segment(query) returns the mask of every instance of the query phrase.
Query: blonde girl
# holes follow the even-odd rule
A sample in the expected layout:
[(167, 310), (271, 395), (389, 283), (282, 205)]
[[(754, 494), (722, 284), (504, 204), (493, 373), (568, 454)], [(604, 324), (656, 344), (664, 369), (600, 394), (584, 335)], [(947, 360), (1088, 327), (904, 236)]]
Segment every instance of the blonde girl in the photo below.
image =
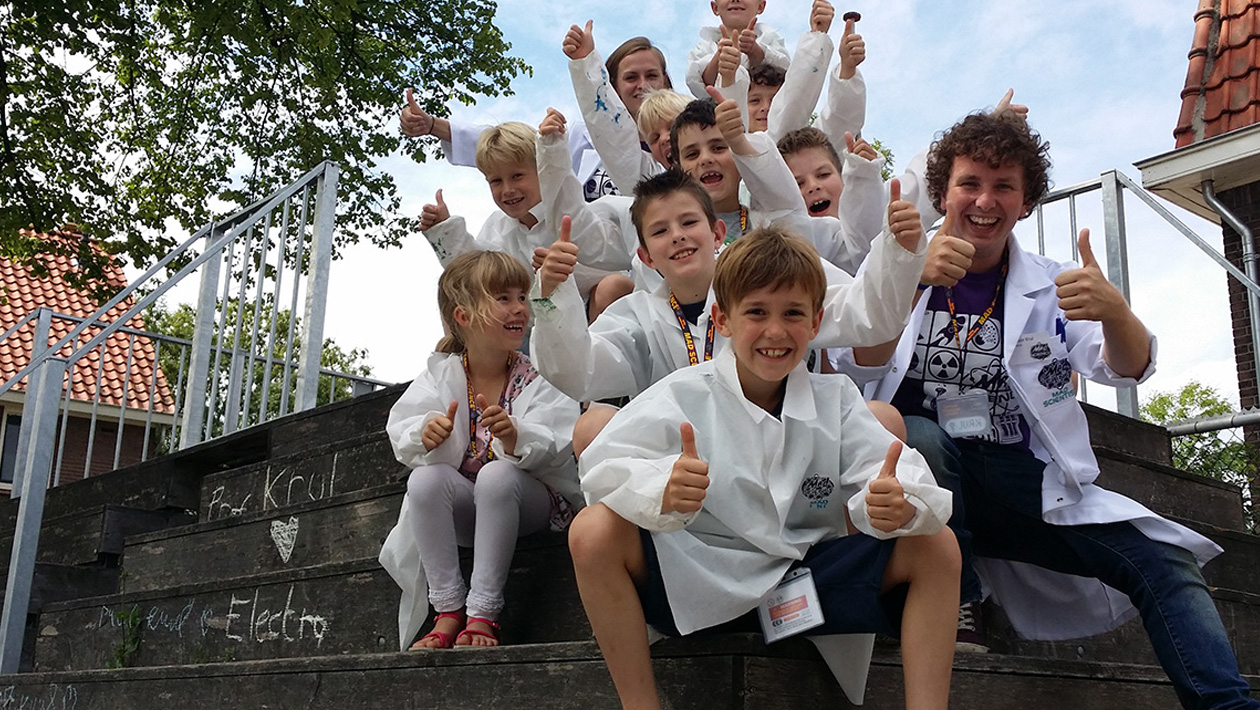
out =
[[(436, 613), (433, 629), (410, 646), (415, 649), (497, 645), (504, 590), (517, 537), (551, 528), (563, 531), (582, 502), (571, 449), (571, 434), (580, 407), (541, 378), (520, 349), (528, 326), (530, 272), (506, 253), (478, 251), (462, 255), (448, 265), (438, 282), (438, 303), (446, 333), (424, 371), (392, 407), (386, 428), (398, 460), (412, 467), (400, 520), (382, 549), (381, 562), (404, 590), (400, 614), (400, 640), (403, 648), (415, 636), (432, 605)], [(473, 570), (466, 586), (459, 565), (458, 546), (473, 547)]]

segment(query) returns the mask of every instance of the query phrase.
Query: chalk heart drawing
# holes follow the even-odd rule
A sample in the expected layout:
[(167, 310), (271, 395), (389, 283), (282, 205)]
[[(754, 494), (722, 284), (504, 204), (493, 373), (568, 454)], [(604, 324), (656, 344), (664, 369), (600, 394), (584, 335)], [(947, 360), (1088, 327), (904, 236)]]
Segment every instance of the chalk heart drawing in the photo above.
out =
[(299, 524), (298, 517), (291, 517), (288, 521), (277, 520), (271, 522), (271, 536), (282, 559), (286, 564), (289, 560), (295, 545)]

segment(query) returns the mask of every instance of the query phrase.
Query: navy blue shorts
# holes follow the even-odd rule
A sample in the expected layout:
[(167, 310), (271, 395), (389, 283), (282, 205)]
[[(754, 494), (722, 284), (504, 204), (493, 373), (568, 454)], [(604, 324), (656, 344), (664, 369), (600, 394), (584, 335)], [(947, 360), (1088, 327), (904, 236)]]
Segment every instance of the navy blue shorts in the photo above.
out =
[[(884, 573), (896, 540), (879, 540), (863, 534), (855, 534), (819, 543), (812, 547), (799, 566), (808, 567), (811, 571), (823, 611), (824, 624), (808, 631), (804, 635), (855, 633), (878, 633), (898, 638), (908, 585), (899, 585), (881, 594)], [(638, 591), (646, 621), (659, 631), (671, 636), (681, 636), (671, 611), (651, 533), (640, 528), (647, 578)], [(695, 632), (699, 634), (738, 632), (761, 632), (755, 609), (729, 622)]]

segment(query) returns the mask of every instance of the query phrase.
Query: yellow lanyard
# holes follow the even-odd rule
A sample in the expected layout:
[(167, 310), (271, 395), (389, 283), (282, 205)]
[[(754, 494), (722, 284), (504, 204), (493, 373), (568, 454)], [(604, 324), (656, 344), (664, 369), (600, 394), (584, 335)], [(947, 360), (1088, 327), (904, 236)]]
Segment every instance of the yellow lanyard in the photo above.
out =
[[(677, 318), (687, 348), (689, 365), (695, 365), (700, 362), (690, 327), (675, 296), (671, 291), (669, 302)], [(704, 353), (704, 361), (711, 360), (715, 329), (714, 319), (710, 316), (706, 337)]]
[[(466, 376), (467, 392), (469, 407), (469, 456), (474, 459), (478, 459), (476, 428), (481, 415), (476, 403), (471, 374), (469, 370), (467, 352), (460, 357)], [(511, 378), (511, 374), (517, 353), (513, 352), (508, 355), (507, 368), (504, 383), (504, 388), (500, 395), (498, 403), (502, 407), (506, 409), (505, 395)], [(487, 462), (494, 459), (493, 451), (488, 445), (485, 452)], [(491, 433), (490, 440), (494, 439)]]
[(946, 289), (947, 303), (950, 315), (950, 325), (956, 345), (962, 350), (970, 342), (993, 313), (1003, 288), (1008, 269), (1008, 254), (1004, 251), (1001, 272), (995, 291), (993, 299), (987, 308), (969, 331), (964, 341), (960, 342), (956, 314), (956, 307), (952, 297), (952, 286)]
[(728, 245), (733, 241), (747, 232), (749, 215), (748, 209), (742, 205), (740, 207), (740, 232), (737, 234), (727, 234), (722, 246)]

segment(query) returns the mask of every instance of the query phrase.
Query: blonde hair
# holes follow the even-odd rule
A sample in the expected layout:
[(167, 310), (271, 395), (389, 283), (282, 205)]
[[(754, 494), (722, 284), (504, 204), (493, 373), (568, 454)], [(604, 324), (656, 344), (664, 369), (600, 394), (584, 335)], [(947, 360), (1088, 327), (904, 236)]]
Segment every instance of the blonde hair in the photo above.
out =
[(474, 251), (463, 254), (452, 261), (439, 278), (437, 298), (440, 315), (445, 333), (436, 348), (438, 352), (452, 354), (464, 353), (467, 349), (463, 331), (456, 321), (454, 313), (457, 307), (462, 307), (469, 316), (471, 322), (484, 325), (493, 322), (491, 311), (494, 294), (514, 287), (527, 292), (531, 284), (531, 275), (528, 269), (514, 258), (503, 252)]
[(797, 286), (803, 287), (809, 295), (815, 311), (821, 310), (827, 285), (826, 278), (818, 253), (808, 241), (792, 232), (773, 225), (755, 229), (735, 241), (720, 254), (715, 267), (713, 289), (716, 301), (723, 311), (730, 312), (741, 300), (754, 291), (765, 288), (772, 290)]
[(640, 106), (636, 120), (636, 124), (641, 135), (646, 138), (654, 127), (662, 123), (666, 124), (667, 130), (672, 124), (674, 119), (687, 105), (691, 99), (671, 89), (666, 88), (651, 91), (646, 94)]
[(506, 165), (536, 165), (536, 129), (524, 123), (512, 121), (503, 123), (486, 130), (479, 137), (475, 153), (475, 164), (482, 173), (488, 173), (496, 168)]

